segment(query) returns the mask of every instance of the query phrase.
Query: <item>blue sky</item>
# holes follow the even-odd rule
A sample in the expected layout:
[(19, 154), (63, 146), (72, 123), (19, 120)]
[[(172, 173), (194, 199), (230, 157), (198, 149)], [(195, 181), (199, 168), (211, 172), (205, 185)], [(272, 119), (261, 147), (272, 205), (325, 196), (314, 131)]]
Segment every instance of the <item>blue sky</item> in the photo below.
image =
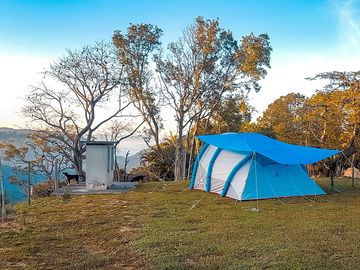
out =
[(301, 0), (216, 0), (167, 0), (138, 1), (92, 0), (55, 1), (45, 0), (0, 0), (0, 91), (6, 94), (7, 99), (1, 99), (0, 114), (0, 126), (22, 127), (24, 121), (18, 113), (23, 103), (22, 99), (28, 90), (28, 85), (39, 82), (39, 72), (52, 61), (64, 54), (66, 49), (76, 49), (99, 40), (110, 40), (114, 30), (125, 30), (130, 23), (139, 23), (144, 22), (158, 25), (164, 32), (162, 40), (164, 44), (177, 39), (185, 27), (193, 22), (195, 17), (200, 15), (206, 18), (220, 18), (221, 27), (232, 30), (237, 39), (251, 32), (258, 34), (265, 32), (269, 34), (273, 50), (271, 63), (272, 67), (266, 79), (261, 83), (263, 87), (260, 93), (251, 95), (252, 105), (261, 113), (268, 104), (280, 96), (293, 91), (298, 91), (310, 96), (315, 89), (321, 87), (321, 83), (306, 81), (304, 78), (323, 71), (338, 70), (359, 70), (360, 56), (360, 2), (353, 0)]
[(334, 43), (336, 38), (333, 31), (337, 31), (336, 8), (337, 3), (332, 1), (269, 1), (252, 1), (222, 1), (218, 0), (176, 1), (155, 0), (141, 1), (80, 0), (76, 1), (10, 0), (1, 0), (0, 5), (0, 49), (4, 52), (13, 53), (30, 54), (38, 56), (59, 55), (67, 48), (74, 49), (98, 40), (109, 40), (115, 29), (126, 29), (129, 23), (135, 23), (146, 22), (155, 24), (164, 30), (163, 43), (177, 39), (186, 25), (190, 24), (196, 16), (200, 15), (206, 18), (220, 18), (222, 26), (233, 31), (238, 38), (250, 32), (259, 33), (267, 32), (271, 38), (275, 53), (294, 50), (310, 50), (315, 46), (321, 46), (327, 49)]

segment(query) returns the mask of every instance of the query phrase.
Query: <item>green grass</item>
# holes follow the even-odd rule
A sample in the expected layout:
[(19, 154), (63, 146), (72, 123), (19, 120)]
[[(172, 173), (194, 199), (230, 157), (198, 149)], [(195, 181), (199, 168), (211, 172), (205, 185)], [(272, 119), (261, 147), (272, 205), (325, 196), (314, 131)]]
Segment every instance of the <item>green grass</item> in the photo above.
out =
[[(240, 202), (199, 191), (188, 191), (188, 181), (169, 183), (147, 183), (126, 194), (74, 196), (67, 200), (57, 197), (36, 200), (29, 208), (22, 205), (17, 207), (11, 221), (0, 228), (0, 261), (1, 269), (267, 269), (360, 269), (360, 187), (351, 188), (351, 179), (341, 179), (334, 182), (338, 192), (323, 196), (300, 198), (287, 198), (259, 201), (259, 211), (252, 211), (258, 206), (256, 201)], [(325, 189), (328, 183), (323, 179), (319, 182)]]

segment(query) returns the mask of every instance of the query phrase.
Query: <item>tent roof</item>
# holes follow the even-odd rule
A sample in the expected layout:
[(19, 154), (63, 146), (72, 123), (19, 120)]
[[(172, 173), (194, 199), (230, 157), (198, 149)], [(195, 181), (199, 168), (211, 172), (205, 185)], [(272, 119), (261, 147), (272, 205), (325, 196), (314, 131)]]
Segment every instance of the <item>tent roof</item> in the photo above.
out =
[(311, 164), (341, 152), (337, 150), (329, 150), (295, 145), (282, 142), (257, 133), (223, 133), (225, 134), (196, 136), (201, 140), (211, 145), (224, 149), (236, 151), (248, 151), (252, 152), (254, 151), (271, 159), (281, 164)]

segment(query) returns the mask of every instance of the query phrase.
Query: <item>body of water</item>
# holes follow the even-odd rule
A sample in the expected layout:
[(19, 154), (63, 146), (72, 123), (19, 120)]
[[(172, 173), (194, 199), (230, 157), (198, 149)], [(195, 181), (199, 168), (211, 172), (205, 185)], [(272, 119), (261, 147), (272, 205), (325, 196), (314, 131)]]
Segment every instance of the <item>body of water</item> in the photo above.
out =
[[(10, 182), (9, 178), (12, 174), (11, 168), (7, 165), (3, 165), (2, 168), (3, 172), (4, 184), (5, 191), (7, 203), (15, 203), (25, 201), (27, 198), (27, 194), (20, 189), (19, 186)], [(32, 184), (40, 182), (45, 180), (45, 177), (42, 175), (31, 175), (31, 182)], [(26, 175), (22, 175), (22, 179), (28, 179), (26, 178), (27, 176)]]

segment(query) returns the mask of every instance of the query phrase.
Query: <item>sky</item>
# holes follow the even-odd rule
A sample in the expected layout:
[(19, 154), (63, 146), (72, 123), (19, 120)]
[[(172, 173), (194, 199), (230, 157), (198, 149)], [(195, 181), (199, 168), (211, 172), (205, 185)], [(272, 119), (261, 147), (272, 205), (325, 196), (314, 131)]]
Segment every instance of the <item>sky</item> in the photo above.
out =
[(24, 102), (23, 98), (29, 90), (29, 85), (36, 85), (41, 79), (40, 72), (58, 58), (65, 54), (66, 49), (74, 50), (101, 40), (110, 41), (114, 30), (126, 30), (130, 23), (152, 23), (163, 29), (162, 43), (166, 44), (179, 38), (185, 27), (194, 22), (195, 17), (200, 16), (211, 19), (219, 18), (221, 27), (232, 31), (236, 39), (240, 40), (242, 36), (252, 32), (257, 35), (261, 33), (268, 33), (273, 50), (271, 60), (271, 67), (266, 78), (261, 82), (262, 91), (250, 94), (250, 102), (257, 110), (255, 117), (260, 115), (270, 103), (282, 95), (292, 92), (299, 92), (309, 96), (325, 82), (311, 82), (304, 79), (320, 72), (337, 70), (342, 71), (352, 71), (359, 70), (360, 56), (360, 1), (332, 0), (216, 0), (130, 0), (60, 0), (56, 1), (44, 0), (0, 0), (0, 89), (1, 93), (0, 104), (0, 126), (13, 127), (23, 127), (26, 123), (19, 113)]

